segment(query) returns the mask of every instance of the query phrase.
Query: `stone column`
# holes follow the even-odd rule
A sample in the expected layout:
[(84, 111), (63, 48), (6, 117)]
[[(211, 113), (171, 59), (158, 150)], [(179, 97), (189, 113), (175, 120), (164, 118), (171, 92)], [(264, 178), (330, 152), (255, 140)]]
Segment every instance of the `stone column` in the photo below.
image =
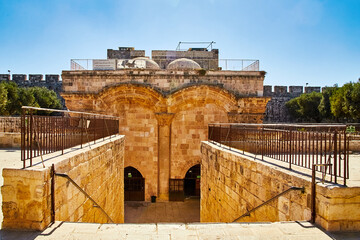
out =
[(169, 188), (170, 168), (171, 146), (171, 124), (174, 114), (172, 113), (155, 113), (158, 123), (158, 189), (158, 199), (168, 201), (169, 199)]

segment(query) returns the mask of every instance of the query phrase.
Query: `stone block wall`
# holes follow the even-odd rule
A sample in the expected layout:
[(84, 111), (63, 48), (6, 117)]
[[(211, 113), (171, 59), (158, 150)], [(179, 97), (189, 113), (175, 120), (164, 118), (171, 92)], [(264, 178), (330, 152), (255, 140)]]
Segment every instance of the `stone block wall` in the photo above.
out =
[(203, 84), (220, 86), (226, 90), (233, 92), (236, 96), (262, 96), (263, 92), (263, 83), (265, 72), (251, 71), (207, 71), (204, 75), (198, 71), (194, 70), (183, 70), (179, 71), (139, 69), (124, 69), (126, 70), (112, 71), (63, 71), (62, 77), (63, 81), (63, 91), (67, 93), (98, 93), (105, 88), (126, 83), (136, 83), (150, 86), (160, 91), (164, 94), (168, 94), (188, 86)]
[(19, 117), (15, 117), (3, 116), (1, 117), (0, 118), (0, 132), (4, 132), (19, 133), (21, 132), (21, 118)]
[[(238, 221), (245, 222), (284, 221), (311, 220), (311, 178), (275, 166), (265, 162), (241, 155), (237, 153), (220, 148), (207, 142), (203, 142), (201, 148), (202, 153), (201, 174), (201, 199), (200, 218), (201, 222), (232, 222), (243, 214), (292, 186), (305, 187), (304, 193), (297, 191), (291, 191), (266, 205), (260, 208)], [(331, 231), (360, 231), (360, 226), (360, 187), (342, 187), (338, 185), (329, 185), (316, 184), (316, 223), (325, 229)]]
[(200, 146), (202, 141), (206, 140), (208, 135), (208, 123), (224, 122), (228, 122), (227, 114), (216, 106), (212, 104), (208, 104), (202, 107), (196, 107), (176, 113), (172, 122), (171, 127), (171, 172), (170, 174), (171, 178), (184, 179), (187, 171), (193, 166), (197, 164), (200, 164), (201, 160)]
[(20, 148), (21, 146), (21, 133), (20, 135), (21, 127), (21, 121), (20, 117), (0, 117), (0, 148)]
[(0, 132), (0, 148), (20, 148), (21, 146), (21, 133), (5, 132)]
[[(118, 136), (109, 141), (101, 142), (93, 145), (91, 149), (86, 148), (62, 155), (45, 162), (46, 168), (39, 165), (24, 169), (3, 169), (4, 184), (1, 188), (3, 199), (3, 213), (4, 217), (2, 225), (3, 229), (25, 229), (42, 230), (50, 224), (51, 196), (51, 185), (50, 168), (52, 163), (55, 163), (55, 172), (67, 174), (99, 204), (109, 215), (115, 223), (124, 223), (124, 178), (123, 174), (124, 170), (124, 136)], [(97, 207), (66, 179), (56, 176), (55, 179), (55, 221), (89, 222), (106, 223), (109, 221), (105, 214), (100, 211)]]
[(110, 59), (132, 59), (138, 57), (145, 57), (145, 50), (136, 50), (132, 47), (119, 47), (119, 50), (107, 49), (107, 58)]
[(293, 86), (274, 86), (274, 92), (272, 89), (273, 87), (269, 85), (263, 85), (263, 95), (267, 97), (271, 97), (271, 99), (268, 103), (266, 109), (264, 120), (265, 123), (287, 122), (291, 122), (292, 120), (288, 111), (285, 105), (288, 101), (299, 96), (304, 93), (305, 88), (305, 93), (320, 92), (320, 87), (313, 87)]

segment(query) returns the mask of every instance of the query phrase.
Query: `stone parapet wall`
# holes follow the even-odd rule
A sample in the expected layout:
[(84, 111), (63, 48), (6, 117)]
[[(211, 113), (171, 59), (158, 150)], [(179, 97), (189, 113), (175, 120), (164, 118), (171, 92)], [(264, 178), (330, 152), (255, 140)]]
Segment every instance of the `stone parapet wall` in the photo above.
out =
[(21, 133), (4, 132), (0, 132), (0, 148), (20, 148), (21, 146)]
[[(3, 169), (4, 184), (1, 188), (3, 199), (3, 213), (4, 217), (2, 225), (3, 229), (23, 229), (44, 230), (50, 223), (51, 199), (51, 186), (50, 167), (53, 162), (57, 173), (66, 173), (101, 206), (109, 215), (115, 223), (124, 223), (124, 178), (123, 174), (124, 170), (124, 136), (118, 136), (109, 140), (92, 145), (91, 149), (87, 148), (70, 152), (58, 157), (50, 157), (48, 161), (45, 161), (46, 168), (42, 168), (41, 164), (25, 169)], [(105, 214), (98, 208), (73, 185), (65, 179), (57, 176), (55, 178), (55, 221), (61, 221), (106, 223), (109, 221)]]
[(4, 117), (0, 117), (0, 132), (16, 133), (20, 133), (21, 131), (21, 119), (20, 117), (16, 117), (2, 116)]
[(167, 94), (188, 86), (199, 84), (217, 85), (239, 96), (262, 96), (263, 92), (263, 88), (264, 72), (246, 71), (206, 71), (205, 73), (195, 70), (187, 70), (175, 71), (167, 70), (129, 69), (124, 70), (110, 71), (63, 71), (62, 77), (63, 81), (63, 91), (67, 93), (98, 93), (107, 87), (111, 87), (123, 83), (137, 83), (147, 85), (160, 91), (164, 94)]
[[(285, 194), (266, 205), (257, 209), (249, 215), (238, 221), (245, 222), (253, 222), (311, 220), (311, 178), (277, 167), (268, 163), (250, 158), (231, 151), (225, 150), (207, 142), (203, 142), (201, 146), (202, 155), (201, 176), (201, 199), (200, 218), (201, 222), (231, 222), (252, 209), (292, 186), (305, 188), (304, 193), (297, 191), (292, 191)], [(338, 185), (328, 185), (316, 184), (316, 223), (325, 229), (331, 231), (360, 231), (360, 215), (358, 210), (360, 206), (360, 187), (342, 187)]]

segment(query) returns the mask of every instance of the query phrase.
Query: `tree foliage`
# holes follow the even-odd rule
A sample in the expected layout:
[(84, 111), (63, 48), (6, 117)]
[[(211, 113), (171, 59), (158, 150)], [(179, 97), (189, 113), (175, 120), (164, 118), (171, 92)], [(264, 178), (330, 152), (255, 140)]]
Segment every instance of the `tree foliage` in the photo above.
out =
[(360, 82), (353, 83), (351, 82), (345, 84), (341, 87), (335, 86), (326, 88), (320, 93), (303, 94), (296, 98), (292, 99), (285, 104), (292, 118), (298, 122), (319, 122), (323, 121), (352, 122), (360, 121)]
[(360, 82), (353, 83), (351, 81), (335, 91), (333, 95), (330, 97), (331, 111), (336, 119), (344, 119), (352, 121), (360, 119)]
[(322, 98), (322, 93), (313, 92), (308, 94), (303, 94), (296, 98), (292, 99), (285, 104), (293, 118), (297, 121), (304, 122), (320, 122), (322, 118), (321, 117), (318, 107)]
[(324, 119), (333, 120), (334, 117), (331, 111), (331, 107), (330, 98), (338, 88), (337, 84), (333, 87), (327, 87), (323, 89), (322, 93), (322, 97), (319, 105), (318, 108), (321, 118)]
[(13, 82), (0, 82), (0, 115), (17, 115), (21, 114), (21, 106), (29, 106), (46, 108), (61, 109), (62, 105), (60, 100), (57, 96), (55, 92), (44, 87), (35, 87), (25, 88), (19, 87)]

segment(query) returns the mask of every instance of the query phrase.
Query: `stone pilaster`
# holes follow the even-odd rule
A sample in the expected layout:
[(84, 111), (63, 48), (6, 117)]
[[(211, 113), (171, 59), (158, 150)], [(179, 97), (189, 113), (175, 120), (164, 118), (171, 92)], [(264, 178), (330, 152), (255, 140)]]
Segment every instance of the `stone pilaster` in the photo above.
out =
[(158, 189), (158, 199), (168, 201), (169, 199), (169, 184), (170, 172), (171, 142), (171, 124), (174, 114), (172, 113), (156, 113), (155, 115), (158, 121)]

